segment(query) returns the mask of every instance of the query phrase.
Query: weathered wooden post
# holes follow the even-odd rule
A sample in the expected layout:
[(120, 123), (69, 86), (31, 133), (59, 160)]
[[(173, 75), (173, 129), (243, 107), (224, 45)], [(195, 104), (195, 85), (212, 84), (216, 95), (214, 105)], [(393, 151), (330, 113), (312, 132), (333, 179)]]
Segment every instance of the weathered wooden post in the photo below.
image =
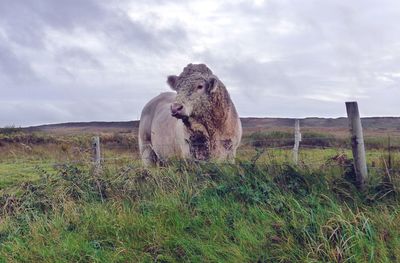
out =
[(101, 159), (100, 144), (100, 140), (99, 136), (95, 136), (92, 141), (93, 155), (93, 162), (95, 170), (100, 170), (101, 164)]
[(102, 202), (104, 201), (101, 184), (100, 185), (99, 177), (101, 173), (101, 157), (100, 144), (100, 140), (99, 136), (95, 136), (92, 141), (93, 155), (93, 175), (98, 188), (99, 192)]
[(362, 190), (365, 186), (365, 181), (367, 180), (368, 174), (367, 167), (365, 150), (363, 134), (362, 126), (359, 111), (357, 102), (346, 102), (346, 107), (351, 135), (351, 141), (352, 149), (354, 160), (354, 165), (356, 176), (356, 183), (358, 188)]
[(389, 134), (388, 139), (388, 167), (390, 171), (392, 168), (392, 161), (391, 146), (391, 139)]
[(298, 155), (299, 145), (302, 139), (301, 137), (300, 128), (300, 120), (296, 119), (295, 122), (295, 141), (293, 151), (293, 160), (296, 165), (298, 164)]

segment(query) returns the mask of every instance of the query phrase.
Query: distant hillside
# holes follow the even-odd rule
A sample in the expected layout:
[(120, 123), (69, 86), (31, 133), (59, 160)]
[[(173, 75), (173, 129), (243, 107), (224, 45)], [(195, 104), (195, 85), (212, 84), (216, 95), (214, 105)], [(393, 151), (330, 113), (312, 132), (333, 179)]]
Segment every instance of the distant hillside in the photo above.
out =
[[(104, 132), (136, 132), (139, 125), (139, 121), (128, 121), (124, 122), (77, 122), (54, 124), (36, 126), (24, 128), (29, 131), (37, 131), (61, 133)], [(291, 129), (294, 124), (294, 118), (242, 118), (242, 124), (245, 131), (285, 129)], [(301, 120), (301, 127), (305, 129), (314, 129), (336, 131), (347, 130), (348, 127), (347, 118), (305, 118)], [(379, 132), (384, 132), (388, 131), (393, 132), (400, 132), (400, 117), (371, 117), (367, 118), (363, 118), (362, 121), (364, 129)]]
[(97, 121), (95, 122), (75, 122), (55, 124), (50, 124), (37, 126), (33, 126), (25, 128), (28, 132), (29, 131), (58, 132), (64, 133), (87, 132), (132, 132), (137, 130), (139, 126), (139, 121), (112, 122), (107, 122)]
[[(294, 123), (294, 119), (290, 118), (242, 118), (242, 125), (247, 128), (262, 127), (270, 126), (275, 127), (292, 127)], [(347, 118), (342, 117), (340, 118), (323, 118), (311, 117), (301, 119), (301, 126), (306, 127), (315, 127), (338, 128), (347, 128), (348, 126)], [(400, 117), (370, 117), (366, 118), (362, 118), (362, 123), (364, 128), (377, 129), (396, 129), (400, 130)]]

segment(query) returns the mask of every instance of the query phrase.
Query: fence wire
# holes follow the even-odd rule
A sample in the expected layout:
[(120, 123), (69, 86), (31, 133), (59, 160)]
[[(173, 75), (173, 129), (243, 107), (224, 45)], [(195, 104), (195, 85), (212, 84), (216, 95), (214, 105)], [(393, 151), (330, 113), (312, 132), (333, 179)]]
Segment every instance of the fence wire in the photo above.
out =
[[(22, 172), (37, 169), (54, 169), (67, 165), (93, 165), (92, 154), (93, 148), (87, 147), (71, 146), (69, 150), (59, 152), (50, 161), (44, 157), (41, 159), (30, 159), (24, 160), (19, 158), (19, 155), (14, 153), (15, 158), (7, 158), (7, 161), (0, 160), (0, 167), (3, 167), (3, 173)], [(328, 137), (317, 137), (303, 138), (300, 143), (299, 154), (299, 165), (330, 166), (337, 166), (344, 169), (348, 168), (349, 164), (342, 164), (331, 159), (340, 155), (345, 159), (349, 159), (351, 155), (351, 148), (349, 143), (341, 145), (335, 144), (335, 140), (344, 140), (347, 138)], [(252, 140), (248, 138), (244, 138), (237, 152), (237, 158), (241, 160), (252, 160), (257, 157), (258, 162), (272, 162), (280, 160), (282, 162), (292, 162), (293, 158), (292, 152), (294, 140), (293, 138), (287, 138), (256, 140)], [(369, 159), (368, 170), (383, 173), (396, 173), (400, 172), (400, 146), (396, 144), (397, 140), (392, 140), (389, 149), (371, 150), (367, 148), (366, 155)], [(130, 144), (124, 145), (112, 143), (101, 144), (101, 162), (106, 165), (115, 162), (130, 164), (137, 164), (143, 160), (138, 151), (138, 145), (134, 144)], [(151, 145), (158, 148), (169, 147), (179, 147), (180, 145), (176, 143)], [(385, 162), (388, 158), (390, 154), (392, 159), (389, 166), (396, 162), (394, 166), (399, 168), (388, 167), (384, 167)], [(365, 136), (364, 139), (385, 140), (389, 137), (375, 137)], [(311, 140), (317, 141), (317, 144), (309, 144)], [(27, 152), (33, 151), (32, 147), (28, 147)], [(390, 135), (390, 138), (400, 138), (400, 136), (394, 136)]]

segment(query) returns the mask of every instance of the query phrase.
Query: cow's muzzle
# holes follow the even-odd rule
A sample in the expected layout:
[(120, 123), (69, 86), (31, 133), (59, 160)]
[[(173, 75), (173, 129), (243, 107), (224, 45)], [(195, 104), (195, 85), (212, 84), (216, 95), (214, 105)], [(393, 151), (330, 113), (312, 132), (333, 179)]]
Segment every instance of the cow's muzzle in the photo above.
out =
[(184, 106), (182, 104), (176, 103), (172, 103), (171, 106), (171, 115), (176, 118), (180, 119), (184, 119), (188, 117), (187, 116), (185, 112)]

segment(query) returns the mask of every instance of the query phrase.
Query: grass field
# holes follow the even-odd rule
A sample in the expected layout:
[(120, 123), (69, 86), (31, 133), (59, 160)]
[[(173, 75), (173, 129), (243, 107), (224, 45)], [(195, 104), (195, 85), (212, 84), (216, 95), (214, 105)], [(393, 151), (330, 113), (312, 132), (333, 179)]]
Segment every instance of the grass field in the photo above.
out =
[(300, 148), (300, 164), (292, 165), (290, 148), (281, 147), (291, 145), (291, 135), (286, 133), (263, 133), (246, 134), (236, 164), (196, 164), (177, 161), (165, 167), (144, 169), (138, 159), (135, 137), (128, 134), (102, 134), (104, 164), (102, 173), (96, 178), (91, 171), (90, 134), (59, 135), (14, 133), (0, 136), (0, 262), (393, 262), (400, 261), (400, 154), (396, 137), (392, 138), (392, 149), (389, 160), (386, 137), (369, 137), (367, 143), (367, 154), (370, 177), (366, 190), (360, 193), (353, 185), (354, 174), (351, 163), (351, 154), (345, 139), (329, 135), (313, 134), (303, 137), (312, 148)]

